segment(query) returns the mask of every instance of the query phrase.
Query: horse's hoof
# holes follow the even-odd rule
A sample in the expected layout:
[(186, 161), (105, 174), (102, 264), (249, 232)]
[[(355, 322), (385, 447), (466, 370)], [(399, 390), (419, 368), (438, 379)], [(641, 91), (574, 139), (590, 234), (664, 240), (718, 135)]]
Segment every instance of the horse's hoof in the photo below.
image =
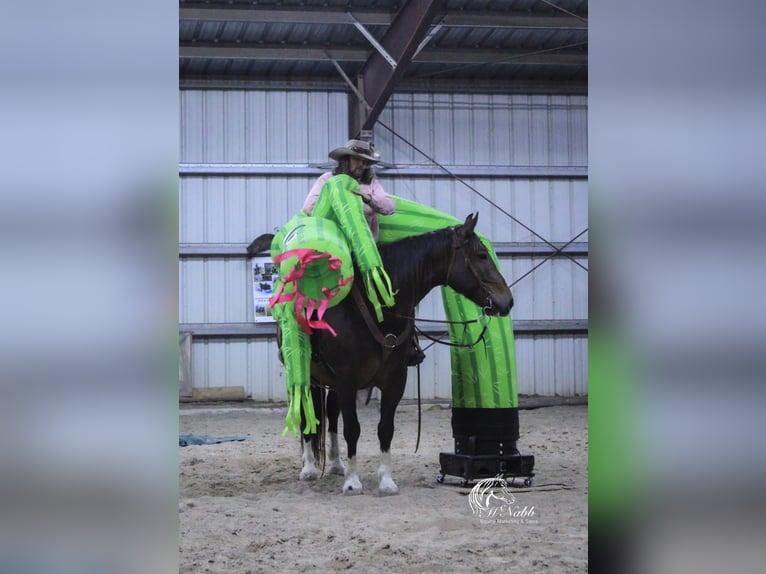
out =
[(383, 477), (380, 482), (378, 490), (381, 495), (392, 495), (400, 493), (398, 487), (395, 483), (390, 477)]
[(315, 481), (318, 477), (318, 472), (316, 468), (311, 468), (309, 469), (303, 469), (300, 474), (300, 481)]
[(337, 460), (332, 462), (328, 470), (329, 474), (344, 476), (346, 472), (345, 466), (341, 460)]
[(344, 495), (353, 495), (362, 494), (363, 490), (362, 485), (360, 481), (357, 476), (352, 476), (347, 479), (344, 484), (342, 490)]

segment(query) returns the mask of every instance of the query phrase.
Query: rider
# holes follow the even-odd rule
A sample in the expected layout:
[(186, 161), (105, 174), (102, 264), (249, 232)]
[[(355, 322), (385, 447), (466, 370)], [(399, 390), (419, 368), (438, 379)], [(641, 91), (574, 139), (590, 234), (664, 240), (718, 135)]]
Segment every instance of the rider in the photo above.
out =
[(364, 204), (364, 214), (375, 242), (379, 239), (379, 226), (376, 214), (388, 215), (393, 213), (395, 209), (395, 200), (385, 192), (375, 175), (371, 167), (380, 161), (379, 155), (375, 150), (374, 143), (353, 139), (347, 142), (345, 146), (334, 149), (327, 155), (338, 162), (334, 169), (321, 175), (315, 182), (306, 198), (302, 209), (307, 215), (311, 214), (326, 180), (335, 175), (346, 174), (355, 179), (359, 184), (359, 189), (354, 192), (362, 197)]
[[(380, 162), (380, 155), (376, 152), (373, 142), (356, 139), (351, 139), (342, 147), (337, 148), (329, 152), (328, 156), (338, 163), (333, 170), (322, 174), (315, 182), (311, 188), (304, 202), (302, 209), (305, 214), (311, 215), (323, 187), (327, 180), (333, 176), (343, 174), (349, 175), (359, 183), (359, 188), (354, 192), (362, 197), (364, 214), (375, 242), (379, 240), (379, 226), (377, 214), (389, 215), (394, 212), (396, 205), (394, 198), (386, 193), (376, 176), (371, 166)], [(413, 345), (408, 358), (407, 365), (414, 366), (420, 364), (425, 356), (417, 342), (416, 336), (412, 338)]]

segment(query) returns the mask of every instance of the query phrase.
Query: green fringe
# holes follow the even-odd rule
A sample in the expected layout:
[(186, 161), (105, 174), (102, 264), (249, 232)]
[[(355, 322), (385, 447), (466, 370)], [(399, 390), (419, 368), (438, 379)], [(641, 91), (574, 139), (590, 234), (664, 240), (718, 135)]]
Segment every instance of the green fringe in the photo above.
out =
[(305, 433), (314, 433), (319, 422), (314, 410), (310, 389), (310, 359), (311, 353), (309, 337), (303, 332), (294, 315), (293, 302), (279, 303), (273, 308), (273, 316), (278, 321), (282, 334), (282, 353), (285, 369), (285, 379), (287, 388), (288, 406), (283, 437), (288, 431), (297, 436), (301, 431), (301, 405), (306, 419), (306, 426)]
[(378, 322), (382, 322), (383, 318), (381, 306), (393, 307), (395, 302), (394, 298), (396, 293), (394, 292), (388, 275), (382, 267), (377, 267), (363, 272), (363, 278), (367, 293), (368, 298), (373, 305)]
[(296, 385), (288, 389), (288, 397), (289, 401), (285, 423), (285, 427), (281, 435), (284, 436), (290, 432), (297, 437), (301, 432), (301, 405), (306, 419), (306, 426), (303, 430), (303, 434), (313, 434), (317, 432), (317, 427), (320, 421), (316, 418), (309, 385), (302, 386)]

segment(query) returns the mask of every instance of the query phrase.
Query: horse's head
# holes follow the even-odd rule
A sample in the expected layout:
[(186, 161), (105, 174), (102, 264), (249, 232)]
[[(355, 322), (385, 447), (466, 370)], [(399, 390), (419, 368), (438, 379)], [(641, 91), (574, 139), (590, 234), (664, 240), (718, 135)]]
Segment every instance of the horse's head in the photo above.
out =
[(496, 266), (488, 250), (474, 231), (478, 218), (478, 213), (468, 215), (464, 223), (454, 227), (451, 261), (446, 280), (447, 285), (485, 309), (486, 314), (504, 316), (509, 314), (513, 304), (513, 298), (508, 285)]

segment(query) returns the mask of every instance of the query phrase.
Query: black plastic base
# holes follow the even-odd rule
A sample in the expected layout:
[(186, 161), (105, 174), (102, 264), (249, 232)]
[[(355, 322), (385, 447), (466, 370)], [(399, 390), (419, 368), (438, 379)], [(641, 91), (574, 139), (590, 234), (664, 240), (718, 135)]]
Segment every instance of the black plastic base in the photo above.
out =
[(453, 408), (452, 425), (455, 448), (455, 453), (440, 453), (440, 475), (436, 478), (441, 483), (445, 475), (461, 477), (465, 484), (476, 479), (490, 478), (498, 476), (503, 478), (512, 477), (526, 477), (525, 485), (530, 486), (534, 465), (534, 455), (521, 455), (516, 448), (516, 441), (519, 437), (518, 408), (491, 408)]
[(440, 453), (440, 483), (445, 475), (461, 477), (466, 482), (474, 480), (499, 476), (503, 478), (514, 477), (525, 477), (529, 478), (533, 477), (534, 459), (533, 455), (510, 454), (506, 455), (465, 455), (449, 453)]

